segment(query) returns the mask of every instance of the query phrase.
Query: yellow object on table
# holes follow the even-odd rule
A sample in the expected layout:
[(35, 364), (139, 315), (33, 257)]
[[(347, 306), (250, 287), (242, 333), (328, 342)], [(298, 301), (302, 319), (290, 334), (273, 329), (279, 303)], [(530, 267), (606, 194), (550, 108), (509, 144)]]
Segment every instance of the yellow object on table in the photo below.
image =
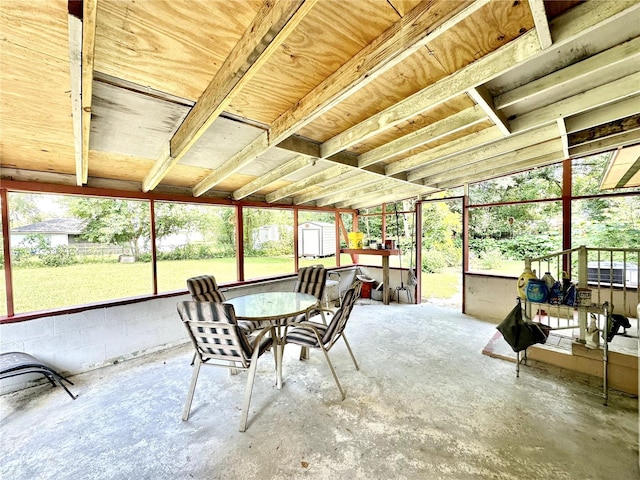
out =
[(349, 248), (352, 249), (362, 249), (363, 247), (363, 242), (364, 234), (361, 232), (349, 232), (348, 234), (348, 238)]

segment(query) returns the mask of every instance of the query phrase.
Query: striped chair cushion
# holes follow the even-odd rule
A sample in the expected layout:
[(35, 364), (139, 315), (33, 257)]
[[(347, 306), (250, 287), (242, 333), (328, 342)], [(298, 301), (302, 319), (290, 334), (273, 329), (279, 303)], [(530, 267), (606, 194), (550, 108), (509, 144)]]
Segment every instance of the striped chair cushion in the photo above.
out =
[[(237, 324), (234, 310), (232, 305), (210, 302), (187, 301), (178, 303), (178, 311), (189, 332), (197, 351), (205, 357), (211, 357), (220, 359), (226, 357), (239, 361), (246, 367), (256, 347)], [(258, 347), (261, 353), (271, 345), (271, 339), (266, 335)]]
[(193, 300), (203, 302), (216, 302), (220, 303), (225, 301), (224, 296), (218, 287), (214, 276), (210, 275), (204, 275), (195, 277), (187, 279), (187, 287), (192, 296)]
[[(312, 330), (302, 327), (294, 327), (287, 332), (286, 341), (288, 343), (293, 343), (314, 348), (318, 348), (319, 346), (316, 336)], [(304, 321), (299, 323), (302, 325), (313, 326), (318, 332), (322, 340), (325, 335), (325, 333), (328, 328), (328, 326), (316, 322)]]
[(356, 288), (350, 287), (344, 295), (342, 307), (337, 311), (329, 324), (322, 342), (326, 344), (331, 341), (335, 341), (336, 335), (342, 332), (354, 306), (357, 298)]
[(320, 300), (322, 298), (327, 278), (327, 270), (321, 266), (311, 266), (307, 267), (304, 267), (299, 270), (297, 281), (294, 288), (295, 292), (311, 294)]
[(328, 349), (339, 337), (344, 329), (357, 298), (359, 285), (355, 283), (345, 294), (342, 305), (334, 314), (329, 325), (308, 321), (297, 321), (301, 325), (291, 328), (287, 333), (286, 342), (316, 348), (320, 347), (313, 331), (305, 326), (312, 326), (317, 330), (324, 346)]

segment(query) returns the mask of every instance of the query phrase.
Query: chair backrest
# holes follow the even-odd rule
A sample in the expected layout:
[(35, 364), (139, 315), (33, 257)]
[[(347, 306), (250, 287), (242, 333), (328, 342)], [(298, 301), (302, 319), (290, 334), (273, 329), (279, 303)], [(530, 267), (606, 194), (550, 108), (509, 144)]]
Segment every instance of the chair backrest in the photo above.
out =
[(212, 359), (216, 360), (240, 362), (246, 369), (249, 365), (253, 350), (244, 333), (238, 326), (233, 305), (211, 302), (184, 301), (177, 304), (178, 312), (188, 332), (197, 354), (202, 362)]
[(187, 279), (187, 287), (194, 301), (205, 302), (216, 302), (220, 303), (225, 301), (225, 298), (223, 294), (219, 289), (214, 276), (212, 275), (202, 275)]
[(322, 339), (323, 343), (328, 350), (339, 339), (346, 326), (346, 324), (350, 316), (356, 301), (359, 296), (362, 285), (362, 282), (357, 280), (349, 288), (344, 295), (341, 307), (335, 312)]
[(321, 265), (314, 265), (312, 266), (304, 267), (299, 269), (298, 277), (294, 289), (295, 292), (301, 293), (305, 293), (313, 295), (319, 300), (321, 300), (323, 296), (327, 278), (327, 270)]

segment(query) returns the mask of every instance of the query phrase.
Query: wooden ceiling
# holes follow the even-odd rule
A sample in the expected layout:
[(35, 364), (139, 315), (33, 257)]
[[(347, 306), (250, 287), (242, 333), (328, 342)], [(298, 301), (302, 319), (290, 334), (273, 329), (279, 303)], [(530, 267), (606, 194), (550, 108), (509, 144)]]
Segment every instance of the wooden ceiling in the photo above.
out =
[[(2, 35), (0, 39), (0, 157), (3, 179), (211, 196), (278, 204), (359, 208), (417, 196), (547, 164), (640, 143), (640, 0), (619, 1), (419, 0), (35, 0), (31, 2), (0, 0)], [(638, 186), (637, 162), (625, 161), (616, 167), (626, 186)]]

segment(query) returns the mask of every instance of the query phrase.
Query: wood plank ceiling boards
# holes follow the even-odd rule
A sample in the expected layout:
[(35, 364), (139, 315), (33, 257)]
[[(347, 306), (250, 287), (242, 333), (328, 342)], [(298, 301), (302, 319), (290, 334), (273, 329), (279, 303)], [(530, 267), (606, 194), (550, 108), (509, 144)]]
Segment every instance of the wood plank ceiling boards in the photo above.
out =
[(614, 152), (602, 189), (637, 186), (638, 161), (625, 150), (640, 143), (640, 0), (602, 1), (401, 0), (245, 0), (234, 2), (195, 0), (191, 2), (116, 0), (41, 0), (34, 2), (1, 2), (0, 11), (4, 34), (0, 40), (0, 162), (2, 178), (143, 192), (169, 192), (186, 197), (211, 196), (281, 205), (357, 208), (410, 198), (593, 153)]

